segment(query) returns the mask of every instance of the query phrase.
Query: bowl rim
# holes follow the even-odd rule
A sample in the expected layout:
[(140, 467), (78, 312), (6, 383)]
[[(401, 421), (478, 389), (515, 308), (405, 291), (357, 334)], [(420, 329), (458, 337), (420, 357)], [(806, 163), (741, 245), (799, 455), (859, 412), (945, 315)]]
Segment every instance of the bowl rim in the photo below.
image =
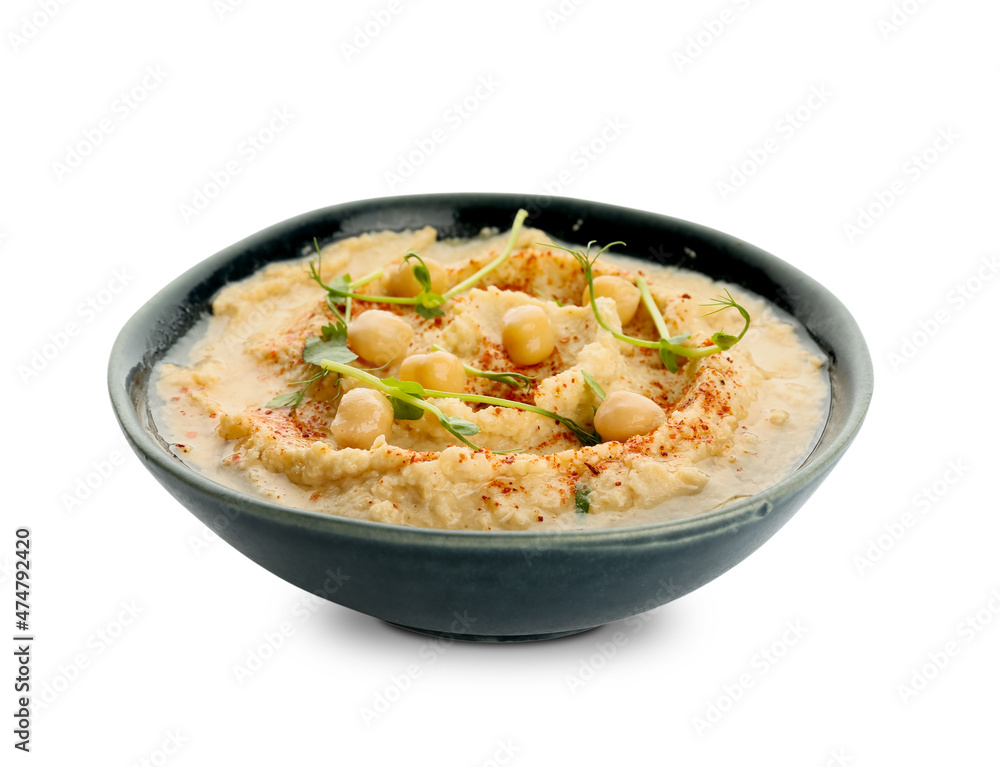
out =
[[(250, 512), (268, 521), (346, 536), (370, 538), (419, 546), (460, 545), (475, 548), (525, 548), (525, 543), (544, 541), (549, 549), (563, 542), (574, 547), (586, 542), (630, 544), (667, 539), (679, 543), (765, 516), (781, 499), (811, 484), (830, 471), (854, 439), (865, 418), (872, 397), (874, 372), (869, 350), (858, 324), (845, 306), (827, 288), (787, 262), (736, 237), (710, 227), (658, 213), (577, 198), (511, 193), (441, 193), (368, 198), (318, 208), (267, 226), (190, 267), (149, 298), (121, 328), (110, 353), (107, 375), (111, 405), (128, 442), (140, 458), (198, 493), (209, 496), (242, 514)], [(688, 517), (634, 525), (576, 530), (458, 530), (414, 527), (345, 517), (281, 505), (217, 483), (162, 447), (143, 424), (130, 395), (135, 374), (144, 364), (154, 365), (170, 347), (149, 351), (138, 358), (132, 352), (134, 333), (155, 323), (168, 296), (188, 295), (198, 284), (253, 245), (276, 238), (313, 219), (348, 218), (352, 211), (420, 204), (448, 208), (458, 202), (507, 206), (513, 211), (539, 199), (563, 205), (586, 207), (588, 214), (606, 217), (628, 214), (655, 220), (662, 226), (683, 230), (697, 237), (738, 245), (757, 270), (766, 265), (780, 276), (779, 285), (791, 280), (804, 285), (814, 297), (835, 312), (838, 325), (837, 347), (851, 350), (845, 371), (850, 383), (845, 412), (838, 435), (820, 451), (821, 440), (806, 463), (767, 489), (723, 507)], [(151, 351), (160, 355), (150, 363), (146, 361)], [(843, 364), (844, 356), (838, 354), (836, 364)]]

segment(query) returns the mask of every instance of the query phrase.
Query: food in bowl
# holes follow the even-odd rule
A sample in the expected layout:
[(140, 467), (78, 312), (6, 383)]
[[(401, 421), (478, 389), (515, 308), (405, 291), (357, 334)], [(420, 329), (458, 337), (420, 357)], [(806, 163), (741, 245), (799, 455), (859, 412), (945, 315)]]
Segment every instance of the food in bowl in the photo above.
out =
[(519, 213), (509, 234), (485, 230), (479, 237), (441, 241), (433, 228), (373, 232), (327, 244), (300, 260), (275, 263), (221, 290), (212, 302), (212, 315), (193, 328), (158, 368), (160, 406), (154, 415), (177, 455), (219, 483), (278, 503), (317, 512), (400, 525), (458, 530), (545, 530), (635, 525), (696, 515), (753, 495), (792, 473), (813, 449), (826, 421), (830, 391), (825, 357), (797, 323), (763, 298), (695, 272), (630, 259), (600, 247), (561, 245), (539, 230), (523, 228)]

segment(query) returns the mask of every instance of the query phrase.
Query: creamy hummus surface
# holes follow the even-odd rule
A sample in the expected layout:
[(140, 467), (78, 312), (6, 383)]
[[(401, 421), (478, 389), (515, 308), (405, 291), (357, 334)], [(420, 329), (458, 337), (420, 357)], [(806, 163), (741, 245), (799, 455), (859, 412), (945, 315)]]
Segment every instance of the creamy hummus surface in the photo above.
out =
[[(619, 340), (598, 323), (585, 292), (583, 268), (568, 252), (538, 244), (552, 241), (544, 232), (521, 230), (509, 258), (472, 288), (447, 300), (439, 317), (424, 318), (410, 305), (351, 300), (350, 322), (357, 322), (370, 310), (390, 313), (414, 331), (406, 346), (386, 364), (361, 357), (350, 365), (382, 379), (400, 377), (406, 358), (441, 348), (476, 370), (519, 373), (532, 378), (527, 388), (468, 374), (463, 392), (533, 404), (595, 432), (595, 416), (603, 398), (584, 378), (585, 371), (609, 399), (616, 391), (641, 395), (658, 406), (649, 432), (587, 445), (556, 419), (519, 409), (447, 398), (426, 399), (444, 414), (475, 424), (474, 450), (445, 429), (432, 413), (415, 420), (392, 419), (368, 448), (338, 445), (333, 423), (350, 390), (371, 386), (349, 375), (328, 374), (302, 386), (323, 369), (303, 361), (304, 344), (335, 320), (324, 289), (309, 276), (310, 259), (272, 264), (247, 279), (224, 288), (214, 300), (212, 315), (197, 325), (160, 366), (157, 384), (162, 403), (153, 417), (179, 457), (219, 483), (277, 503), (322, 513), (399, 525), (466, 530), (572, 529), (642, 524), (706, 512), (769, 487), (796, 470), (815, 445), (828, 414), (829, 382), (825, 360), (800, 327), (764, 299), (700, 274), (604, 253), (593, 265), (594, 276), (617, 275), (634, 284), (641, 274), (671, 334), (690, 333), (686, 347), (708, 347), (714, 332), (738, 333), (744, 323), (736, 308), (706, 316), (707, 305), (727, 288), (752, 317), (749, 331), (734, 347), (702, 358), (680, 358), (677, 373), (668, 371), (656, 350)], [(331, 244), (322, 250), (321, 277), (328, 284), (346, 273), (357, 279), (414, 253), (445, 268), (434, 278), (454, 287), (504, 251), (509, 236), (492, 231), (463, 241), (441, 241), (429, 226), (416, 231), (372, 233)], [(512, 309), (529, 305), (542, 311), (555, 342), (550, 354), (534, 364), (516, 364), (505, 341), (504, 324)], [(616, 301), (596, 290), (598, 309), (607, 326), (634, 338), (656, 340), (661, 336), (644, 304), (622, 326)], [(391, 295), (393, 266), (355, 292), (371, 296)], [(272, 405), (274, 398), (305, 388), (298, 407)]]

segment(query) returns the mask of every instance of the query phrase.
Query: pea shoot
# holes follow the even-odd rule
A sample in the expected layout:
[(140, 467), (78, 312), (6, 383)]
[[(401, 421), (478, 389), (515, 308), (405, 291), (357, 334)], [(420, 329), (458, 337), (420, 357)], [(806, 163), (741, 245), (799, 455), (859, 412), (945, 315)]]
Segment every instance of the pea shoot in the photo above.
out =
[(601, 247), (592, 258), (590, 252), (596, 241), (590, 241), (585, 252), (549, 243), (543, 245), (562, 250), (571, 254), (580, 265), (589, 288), (591, 307), (598, 324), (619, 340), (636, 346), (658, 350), (659, 356), (665, 367), (672, 373), (678, 372), (678, 357), (693, 358), (706, 357), (731, 348), (743, 338), (750, 326), (751, 321), (748, 311), (737, 303), (728, 291), (704, 306), (718, 307), (704, 316), (708, 316), (730, 308), (737, 309), (744, 321), (744, 327), (737, 336), (720, 331), (712, 335), (712, 346), (690, 347), (682, 344), (691, 337), (688, 331), (671, 337), (662, 315), (653, 299), (647, 282), (640, 274), (636, 281), (642, 302), (652, 318), (660, 337), (657, 341), (636, 338), (616, 331), (606, 324), (598, 309), (594, 287), (593, 265), (601, 255), (615, 245), (625, 245), (620, 240)]
[[(322, 253), (315, 237), (313, 242), (317, 255), (317, 261), (309, 263), (310, 275), (311, 279), (316, 282), (327, 292), (326, 301), (328, 307), (339, 323), (348, 324), (350, 320), (352, 291), (382, 276), (385, 270), (379, 269), (358, 280), (352, 282), (349, 274), (336, 277), (330, 285), (324, 282), (321, 275), (322, 265)], [(345, 308), (343, 314), (337, 304), (344, 304)]]
[(582, 375), (587, 386), (593, 391), (600, 401), (602, 401), (608, 397), (605, 391), (597, 381), (585, 370), (581, 370)]
[(442, 305), (455, 296), (473, 287), (507, 260), (515, 247), (519, 233), (528, 214), (526, 210), (520, 209), (515, 216), (507, 245), (502, 253), (471, 276), (441, 294), (433, 292), (430, 271), (425, 261), (416, 253), (408, 253), (404, 258), (404, 262), (416, 261), (412, 268), (414, 277), (421, 290), (415, 297), (358, 294), (355, 289), (383, 275), (383, 269), (356, 282), (351, 283), (349, 277), (339, 277), (329, 284), (324, 284), (313, 266), (313, 277), (327, 292), (327, 304), (337, 314), (335, 305), (352, 299), (375, 303), (388, 303), (413, 306), (419, 315), (428, 319), (443, 316)]
[(448, 416), (426, 399), (431, 398), (452, 398), (464, 401), (518, 409), (548, 417), (565, 426), (584, 445), (597, 445), (601, 440), (598, 434), (589, 431), (570, 419), (534, 405), (489, 396), (450, 392), (427, 389), (417, 382), (399, 380), (391, 377), (382, 379), (344, 363), (324, 359), (320, 364), (325, 370), (356, 378), (377, 391), (388, 396), (393, 407), (395, 418), (399, 420), (419, 420), (427, 411), (435, 416), (441, 425), (463, 443), (476, 450), (481, 449), (466, 438), (479, 432), (478, 426), (460, 417)]
[[(507, 384), (515, 388), (528, 389), (532, 386), (534, 379), (526, 375), (510, 371), (489, 371), (478, 369), (463, 363), (463, 367), (467, 375), (473, 377), (478, 377)], [(435, 351), (449, 351), (434, 343), (431, 348)]]

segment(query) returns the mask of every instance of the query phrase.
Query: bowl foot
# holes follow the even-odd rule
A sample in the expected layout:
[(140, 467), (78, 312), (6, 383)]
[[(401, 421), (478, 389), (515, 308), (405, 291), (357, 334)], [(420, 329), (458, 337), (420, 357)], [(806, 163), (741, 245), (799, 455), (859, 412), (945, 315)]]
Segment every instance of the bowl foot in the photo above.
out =
[(507, 643), (541, 641), (579, 634), (597, 627), (591, 627), (560, 632), (520, 635), (482, 635), (467, 633), (456, 633), (423, 629), (396, 623), (389, 621), (383, 622), (412, 632), (440, 638), (470, 642), (493, 643)]

